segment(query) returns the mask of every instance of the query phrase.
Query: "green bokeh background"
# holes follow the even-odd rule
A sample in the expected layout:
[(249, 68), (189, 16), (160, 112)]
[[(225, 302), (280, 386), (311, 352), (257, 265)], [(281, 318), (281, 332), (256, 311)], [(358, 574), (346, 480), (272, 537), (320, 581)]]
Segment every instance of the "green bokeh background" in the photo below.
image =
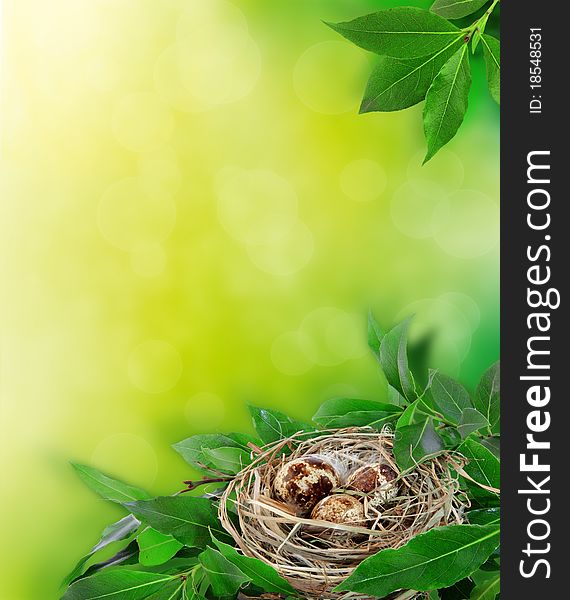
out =
[(412, 336), (437, 328), (433, 364), (472, 387), (481, 371), (498, 357), (498, 110), (487, 95), (481, 58), (476, 59), (469, 113), (458, 137), (427, 166), (420, 168), (424, 150), (420, 106), (401, 113), (357, 115), (359, 101), (373, 57), (341, 40), (321, 20), (345, 20), (372, 10), (402, 3), (376, 0), (219, 0), (4, 0), (1, 138), (2, 339), (0, 600), (48, 600), (58, 598), (58, 585), (75, 560), (96, 541), (104, 525), (122, 514), (86, 491), (67, 465), (70, 459), (89, 463), (158, 494), (171, 494), (190, 473), (169, 445), (193, 433), (249, 429), (246, 402), (277, 408), (307, 419), (322, 400), (341, 394), (383, 399), (386, 385), (365, 345), (366, 312), (371, 307), (385, 327), (413, 311), (417, 315)]

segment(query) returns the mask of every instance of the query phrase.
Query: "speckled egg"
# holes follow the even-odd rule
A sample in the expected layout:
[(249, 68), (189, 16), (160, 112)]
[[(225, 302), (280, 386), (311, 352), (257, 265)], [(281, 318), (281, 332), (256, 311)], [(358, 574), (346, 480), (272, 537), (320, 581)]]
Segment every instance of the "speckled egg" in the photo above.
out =
[(393, 481), (397, 478), (397, 474), (389, 465), (382, 463), (378, 463), (371, 465), (366, 465), (359, 468), (350, 476), (347, 485), (348, 489), (368, 494), (374, 494), (375, 499), (385, 502), (391, 501), (398, 495), (399, 485)]
[(340, 485), (339, 475), (331, 463), (318, 456), (305, 456), (283, 464), (279, 469), (275, 478), (273, 488), (275, 497), (293, 508), (298, 515), (308, 514), (319, 501), (330, 494), (332, 490)]
[(364, 508), (361, 502), (356, 497), (346, 494), (335, 494), (322, 499), (314, 508), (311, 514), (312, 519), (320, 520), (338, 524), (347, 524), (357, 526), (363, 526), (365, 522)]

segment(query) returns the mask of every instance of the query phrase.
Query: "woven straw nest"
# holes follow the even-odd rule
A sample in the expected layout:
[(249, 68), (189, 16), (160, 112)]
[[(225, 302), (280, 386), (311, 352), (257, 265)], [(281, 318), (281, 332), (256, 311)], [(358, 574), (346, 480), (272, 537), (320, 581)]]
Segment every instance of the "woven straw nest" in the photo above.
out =
[[(371, 495), (348, 490), (342, 486), (358, 467), (380, 462), (397, 471), (392, 451), (394, 434), (387, 429), (381, 432), (365, 427), (307, 433), (301, 432), (253, 451), (254, 460), (230, 482), (220, 503), (220, 521), (245, 555), (257, 558), (272, 566), (306, 598), (328, 600), (365, 598), (353, 593), (331, 591), (349, 576), (363, 560), (383, 549), (401, 547), (413, 537), (436, 526), (462, 523), (467, 500), (459, 492), (459, 486), (451, 466), (457, 467), (457, 457), (441, 455), (416, 466), (413, 470), (396, 476), (397, 497), (379, 504), (371, 499)], [(341, 486), (330, 493), (349, 493), (356, 496), (363, 504), (366, 520), (363, 525), (337, 524), (296, 515), (290, 507), (276, 499), (274, 487), (276, 474), (283, 464), (294, 459), (316, 454), (342, 466)], [(420, 593), (403, 589), (389, 597), (395, 600), (409, 600), (425, 597)]]

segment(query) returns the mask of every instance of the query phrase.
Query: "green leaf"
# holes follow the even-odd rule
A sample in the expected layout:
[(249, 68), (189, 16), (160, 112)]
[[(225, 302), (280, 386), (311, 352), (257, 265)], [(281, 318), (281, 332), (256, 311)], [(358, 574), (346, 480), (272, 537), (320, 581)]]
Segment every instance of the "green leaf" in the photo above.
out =
[(471, 77), (468, 48), (464, 43), (461, 48), (447, 61), (433, 81), (427, 93), (424, 111), (424, 130), (428, 145), (428, 151), (425, 158), (424, 163), (431, 159), (438, 151), (454, 137), (462, 122), (467, 109), (469, 92), (471, 84)]
[(461, 31), (448, 21), (427, 10), (413, 7), (398, 7), (377, 12), (360, 17), (349, 22), (333, 24), (327, 23), (330, 27), (355, 44), (367, 50), (379, 54), (399, 58), (415, 58), (436, 53), (444, 47), (453, 39), (461, 36)]
[(500, 362), (496, 362), (483, 374), (476, 390), (473, 402), (474, 406), (486, 417), (490, 425), (490, 433), (499, 433), (500, 429)]
[(490, 437), (482, 438), (478, 441), (487, 448), (500, 460), (500, 436), (491, 436)]
[(461, 435), (456, 427), (450, 426), (438, 430), (438, 433), (443, 441), (446, 449), (448, 450), (455, 449), (462, 441)]
[(230, 433), (225, 435), (246, 450), (250, 450), (249, 444), (253, 444), (257, 446), (262, 442), (258, 439), (251, 435), (239, 432), (235, 433)]
[(490, 0), (436, 0), (432, 6), (431, 11), (447, 19), (459, 19), (469, 15), (477, 11), (485, 5)]
[(486, 65), (487, 79), (489, 90), (492, 97), (499, 105), (500, 103), (500, 75), (501, 71), (500, 62), (500, 41), (490, 35), (484, 34), (481, 38), (481, 42)]
[(124, 600), (141, 600), (156, 592), (160, 591), (164, 586), (172, 582), (173, 578), (171, 575), (135, 571), (127, 569), (115, 569), (100, 572), (90, 577), (82, 579), (71, 585), (63, 596), (62, 600), (97, 600), (101, 599)]
[(336, 398), (324, 402), (313, 417), (314, 422), (325, 428), (340, 428), (344, 427), (374, 425), (381, 427), (387, 422), (393, 420), (402, 412), (401, 408), (392, 404), (388, 404), (370, 400), (364, 400), (344, 398)]
[(133, 515), (129, 515), (103, 529), (99, 542), (91, 549), (89, 553), (82, 557), (77, 563), (73, 569), (64, 579), (63, 585), (68, 585), (84, 573), (86, 565), (93, 555), (115, 542), (122, 541), (126, 539), (136, 532), (140, 526), (140, 522)]
[(483, 415), (475, 408), (468, 407), (464, 409), (459, 422), (458, 430), (462, 438), (467, 438), (471, 433), (479, 431), (488, 427), (489, 424), (485, 416)]
[(500, 571), (494, 571), (488, 572), (484, 571), (478, 571), (472, 575), (472, 578), (476, 584), (473, 590), (471, 591), (470, 600), (494, 600), (500, 592)]
[(125, 505), (138, 518), (163, 534), (171, 535), (186, 546), (201, 548), (206, 546), (210, 539), (210, 529), (223, 538), (227, 536), (219, 524), (215, 507), (210, 499), (179, 495), (159, 497), (149, 500), (129, 503)]
[(182, 548), (177, 554), (177, 556), (160, 565), (156, 565), (145, 567), (139, 564), (135, 570), (172, 575), (178, 575), (187, 573), (190, 569), (192, 567), (199, 565), (198, 556), (202, 550), (198, 549)]
[(284, 595), (297, 594), (294, 588), (282, 577), (278, 573), (274, 568), (258, 559), (242, 555), (233, 547), (218, 540), (214, 537), (213, 540), (219, 551), (224, 557), (238, 567), (251, 581), (255, 585), (267, 592), (272, 592)]
[(124, 483), (109, 476), (92, 467), (76, 463), (71, 463), (81, 480), (93, 491), (103, 498), (110, 501), (118, 503), (124, 503), (130, 501), (146, 499), (152, 497), (147, 492), (137, 487)]
[(424, 100), (427, 92), (434, 78), (443, 66), (459, 47), (462, 42), (462, 38), (454, 38), (436, 53), (413, 59), (398, 59), (386, 56), (382, 57), (374, 68), (368, 81), (359, 113), (366, 113), (374, 111), (387, 112), (401, 110), (412, 106)]
[(206, 450), (215, 448), (228, 447), (243, 448), (242, 444), (228, 436), (219, 434), (198, 434), (190, 437), (173, 445), (173, 447), (190, 465), (199, 470), (207, 472), (218, 469), (216, 463), (206, 454)]
[[(105, 569), (112, 567), (130, 565), (134, 565), (138, 563), (138, 558), (139, 550), (136, 540), (129, 543), (126, 547), (121, 549), (112, 556), (100, 562), (92, 564), (85, 572), (82, 577), (88, 577)], [(137, 570), (145, 570), (142, 566)]]
[(382, 597), (398, 589), (412, 589), (420, 591), (427, 591), (449, 586), (473, 573), (491, 554), (499, 543), (499, 527), (495, 525), (482, 526), (474, 525), (453, 525), (433, 529), (412, 539), (399, 549), (386, 549), (364, 560), (348, 578), (335, 591), (350, 591)]
[(145, 566), (153, 566), (163, 564), (175, 556), (184, 545), (171, 536), (162, 533), (150, 527), (140, 534), (137, 539), (139, 547), (139, 559), (141, 564)]
[(406, 399), (399, 391), (389, 384), (387, 386), (387, 399), (389, 403), (401, 407), (405, 407), (408, 405), (408, 401)]
[(379, 324), (376, 320), (372, 312), (369, 310), (368, 319), (368, 344), (374, 355), (379, 359), (379, 355), (380, 345), (381, 341), (384, 336), (384, 333)]
[(433, 416), (433, 412), (431, 408), (425, 404), (424, 398), (419, 398), (407, 406), (397, 422), (396, 427), (398, 429), (411, 425), (425, 422), (426, 417)]
[(435, 373), (432, 378), (431, 386), (426, 396), (428, 404), (454, 425), (458, 425), (462, 421), (463, 412), (468, 408), (472, 408), (472, 402), (466, 389), (459, 383), (451, 378), (439, 373)]
[(414, 343), (409, 345), (408, 350), (408, 355), (409, 367), (414, 379), (415, 389), (419, 391), (428, 389), (431, 384), (431, 373), (428, 367), (432, 350), (434, 339), (434, 335), (433, 331), (429, 330), (424, 332), (420, 338), (415, 340)]
[(264, 443), (271, 443), (290, 436), (300, 431), (315, 431), (314, 426), (297, 421), (278, 411), (274, 410), (264, 409), (250, 405), (248, 408), (252, 417), (253, 423), (257, 433)]
[(177, 579), (165, 585), (162, 589), (148, 597), (145, 597), (145, 600), (184, 600), (188, 597), (186, 587), (187, 587), (186, 582)]
[(412, 375), (408, 365), (407, 348), (407, 339), (410, 317), (396, 326), (386, 333), (381, 342), (379, 360), (387, 380), (389, 384), (395, 388), (400, 392), (409, 400), (415, 397), (415, 390)]
[(207, 596), (210, 586), (209, 577), (208, 579), (207, 573), (202, 564), (198, 561), (200, 566), (193, 572), (192, 577), (192, 589), (195, 595), (193, 598), (201, 600)]
[(478, 22), (477, 26), (474, 32), (473, 32), (471, 45), (472, 47), (472, 51), (474, 54), (477, 47), (486, 28), (487, 23), (491, 13), (486, 12), (481, 18)]
[(492, 508), (478, 509), (472, 510), (466, 513), (466, 516), (470, 524), (481, 525), (486, 525), (491, 524), (500, 523), (500, 507), (496, 507)]
[(246, 575), (234, 564), (227, 559), (218, 551), (209, 547), (199, 555), (199, 560), (207, 574), (213, 592), (216, 598), (233, 597), (243, 585), (250, 582), (250, 578)]
[(196, 591), (192, 590), (188, 584), (183, 590), (183, 592), (181, 600), (207, 600), (205, 596)]
[(500, 463), (496, 456), (487, 448), (473, 438), (467, 438), (459, 447), (456, 451), (468, 459), (468, 464), (464, 467), (464, 471), (473, 479), (475, 483), (468, 480), (467, 485), (470, 491), (474, 497), (488, 496), (489, 495), (495, 496), (496, 494), (477, 485), (477, 483), (496, 489), (500, 489)]
[(396, 461), (401, 470), (405, 471), (414, 467), (420, 462), (425, 459), (436, 455), (444, 449), (444, 444), (435, 429), (431, 418), (426, 418), (423, 422), (407, 426), (402, 427), (396, 430), (394, 446), (393, 450)]
[(203, 451), (208, 460), (216, 469), (225, 473), (233, 474), (237, 474), (247, 465), (251, 463), (250, 453), (242, 448), (225, 447), (219, 448), (205, 448)]

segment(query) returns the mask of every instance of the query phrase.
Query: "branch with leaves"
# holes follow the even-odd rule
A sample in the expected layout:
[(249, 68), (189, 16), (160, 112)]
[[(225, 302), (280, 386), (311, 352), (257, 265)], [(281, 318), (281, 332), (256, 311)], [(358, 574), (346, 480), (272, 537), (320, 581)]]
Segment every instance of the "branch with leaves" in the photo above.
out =
[[(310, 423), (300, 422), (279, 411), (249, 406), (255, 433), (197, 434), (175, 444), (174, 448), (201, 477), (185, 482), (188, 493), (154, 497), (146, 491), (84, 465), (73, 464), (82, 481), (103, 498), (121, 506), (127, 515), (104, 530), (99, 541), (82, 557), (66, 579), (63, 600), (93, 600), (110, 597), (116, 600), (209, 600), (239, 598), (268, 598), (290, 600), (303, 597), (272, 565), (242, 552), (222, 525), (219, 516), (220, 490), (258, 457), (264, 446), (284, 441), (284, 452), (292, 435), (312, 439), (325, 431), (354, 427), (369, 427), (380, 432), (387, 426), (394, 432), (393, 456), (402, 475), (439, 455), (458, 456), (457, 478), (463, 495), (471, 504), (462, 524), (437, 526), (413, 537), (401, 548), (381, 550), (365, 559), (334, 591), (384, 598), (399, 590), (425, 591), (425, 598), (447, 600), (461, 598), (493, 600), (499, 593), (499, 500), (500, 374), (498, 362), (485, 371), (473, 395), (456, 380), (422, 366), (425, 360), (408, 360), (408, 319), (385, 332), (370, 315), (367, 339), (387, 382), (387, 393), (383, 399), (333, 398), (322, 403)], [(213, 490), (196, 496), (196, 488), (215, 485)], [(110, 548), (120, 548), (108, 559)]]
[[(485, 60), (489, 92), (496, 102), (500, 104), (500, 40), (484, 32), (500, 0), (436, 0), (430, 11), (413, 7), (402, 7), (383, 10), (341, 23), (327, 23), (330, 27), (355, 44), (381, 57), (370, 75), (360, 109), (360, 113), (399, 111), (413, 106), (426, 99), (423, 113), (424, 131), (428, 147), (424, 164), (455, 136), (464, 119), (467, 110), (471, 79), (470, 54), (481, 48)], [(460, 28), (452, 22), (482, 11), (468, 26)]]

